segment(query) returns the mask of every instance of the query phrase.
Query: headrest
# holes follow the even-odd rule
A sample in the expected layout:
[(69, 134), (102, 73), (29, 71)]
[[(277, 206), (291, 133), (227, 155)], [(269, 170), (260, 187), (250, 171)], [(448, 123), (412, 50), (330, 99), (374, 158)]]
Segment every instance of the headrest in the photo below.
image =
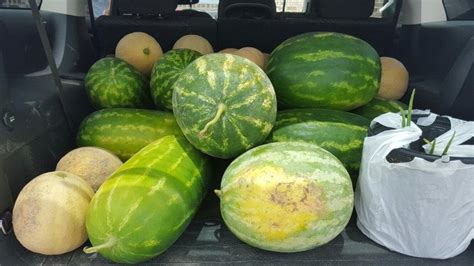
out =
[(179, 0), (112, 0), (112, 15), (134, 14), (143, 15), (164, 15), (174, 13), (178, 5)]
[(311, 4), (311, 8), (314, 13), (319, 16), (323, 18), (353, 19), (365, 19), (370, 17), (374, 11), (375, 0), (313, 0)]
[(258, 0), (254, 1), (238, 0), (221, 0), (219, 3), (218, 18), (244, 18), (261, 19), (265, 19), (274, 18), (276, 14), (276, 5), (274, 0)]
[(192, 4), (191, 5), (199, 3), (199, 0), (179, 0), (178, 4), (181, 5), (188, 5)]

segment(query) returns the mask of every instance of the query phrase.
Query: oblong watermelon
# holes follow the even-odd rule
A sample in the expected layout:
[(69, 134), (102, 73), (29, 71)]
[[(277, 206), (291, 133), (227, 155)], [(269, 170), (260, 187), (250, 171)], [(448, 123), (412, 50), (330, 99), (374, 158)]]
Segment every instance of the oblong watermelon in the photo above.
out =
[(319, 109), (297, 109), (278, 112), (275, 126), (268, 138), (266, 142), (276, 142), (299, 141), (316, 144), (330, 152), (340, 160), (352, 176), (357, 176), (359, 169), (362, 155), (362, 151), (364, 139), (367, 135), (368, 128), (370, 124), (370, 120), (358, 115), (342, 111)]
[(188, 140), (197, 148), (203, 152), (212, 156), (225, 159), (235, 157), (264, 141), (270, 132), (274, 124), (276, 116), (276, 96), (271, 82), (262, 70), (254, 63), (244, 58), (228, 54), (209, 54), (201, 57), (189, 65), (184, 71), (174, 85), (173, 102), (173, 110), (179, 126)]
[(356, 114), (366, 117), (367, 119), (372, 120), (377, 117), (381, 115), (390, 112), (400, 113), (400, 108), (404, 110), (408, 109), (407, 105), (401, 102), (397, 101), (391, 101), (374, 98), (371, 102), (361, 107), (351, 111)]
[(208, 159), (194, 148), (184, 137), (167, 136), (156, 141), (145, 148), (135, 155), (121, 167), (102, 185), (93, 198), (87, 215), (86, 226), (89, 238), (93, 246), (83, 250), (87, 253), (97, 252), (116, 263), (137, 263), (146, 261), (162, 253), (175, 242), (188, 225), (209, 188), (210, 180), (210, 169)]
[(76, 142), (79, 147), (92, 146), (103, 148), (112, 152), (123, 160), (127, 160), (141, 149), (159, 138), (169, 135), (183, 135), (172, 113), (138, 109), (116, 108), (111, 108), (97, 111), (91, 114), (83, 120), (78, 131)]
[(297, 252), (311, 249), (327, 243), (336, 237), (345, 227), (349, 221), (353, 208), (354, 195), (350, 178), (346, 170), (336, 157), (325, 150), (313, 144), (297, 142), (284, 142), (263, 145), (246, 152), (235, 160), (226, 171), (222, 179), (221, 190), (216, 192), (220, 199), (222, 217), (229, 228), (239, 239), (252, 246), (266, 250), (281, 252)]
[(342, 110), (347, 111), (364, 105), (375, 97), (379, 88), (381, 77), (381, 65), (379, 56), (374, 48), (364, 41), (353, 36), (337, 33), (316, 32), (303, 34), (289, 39), (277, 47), (272, 53), (267, 66), (267, 73), (273, 84), (278, 98), (279, 106), (287, 108), (318, 108)]
[(193, 61), (201, 56), (200, 52), (188, 49), (178, 49), (176, 50), (171, 50), (164, 54), (155, 64), (152, 71), (150, 83), (150, 88), (153, 100), (156, 106), (171, 110), (172, 110), (172, 100), (173, 86), (176, 81), (185, 68)]
[(147, 108), (152, 106), (147, 79), (137, 70), (131, 65), (120, 59), (112, 57), (105, 57), (94, 63), (87, 73), (85, 80), (85, 88), (93, 106), (98, 109), (123, 107), (132, 108)]

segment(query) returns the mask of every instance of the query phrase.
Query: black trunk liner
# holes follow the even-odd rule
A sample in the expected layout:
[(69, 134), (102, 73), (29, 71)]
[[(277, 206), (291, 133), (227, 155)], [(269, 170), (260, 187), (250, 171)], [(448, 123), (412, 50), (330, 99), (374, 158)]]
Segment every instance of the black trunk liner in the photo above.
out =
[[(414, 258), (389, 251), (370, 240), (358, 230), (353, 219), (343, 233), (326, 245), (306, 252), (287, 254), (283, 254), (264, 251), (248, 246), (232, 235), (223, 222), (220, 216), (217, 197), (210, 192), (198, 214), (184, 233), (173, 246), (164, 253), (146, 264), (224, 264), (244, 264), (273, 265), (278, 264), (291, 265), (314, 264), (321, 265), (466, 265), (474, 266), (474, 243), (465, 252), (452, 259), (446, 260), (434, 260)], [(90, 255), (83, 253), (81, 248), (73, 252), (59, 256), (41, 256), (28, 251), (22, 247), (12, 234), (7, 237), (0, 238), (0, 265), (51, 264), (62, 264), (79, 265), (92, 264), (101, 265), (111, 263), (97, 254)]]

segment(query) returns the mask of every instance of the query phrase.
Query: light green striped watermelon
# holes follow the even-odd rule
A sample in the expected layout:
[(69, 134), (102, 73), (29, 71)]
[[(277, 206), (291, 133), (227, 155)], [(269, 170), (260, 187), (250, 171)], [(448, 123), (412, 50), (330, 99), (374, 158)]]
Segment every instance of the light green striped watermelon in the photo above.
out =
[(123, 160), (127, 160), (141, 149), (159, 138), (169, 135), (183, 135), (172, 113), (138, 109), (116, 108), (112, 108), (94, 112), (84, 119), (79, 129), (77, 136), (77, 144), (79, 147), (86, 146), (92, 146), (104, 148), (112, 152)]
[(98, 109), (122, 107), (133, 108), (146, 108), (152, 106), (147, 79), (137, 70), (131, 65), (120, 59), (112, 57), (106, 57), (95, 62), (86, 74), (85, 83), (86, 90), (93, 105)]
[(278, 112), (276, 123), (274, 128), (267, 141), (270, 142), (278, 142), (299, 141), (316, 144), (330, 152), (340, 160), (352, 176), (358, 176), (362, 153), (364, 138), (366, 137), (370, 121), (367, 119), (358, 115), (342, 111), (319, 109), (297, 109)]
[(183, 232), (190, 222), (209, 188), (211, 171), (207, 158), (192, 147), (184, 137), (167, 136), (147, 146), (134, 156), (114, 173), (100, 188), (93, 198), (87, 215), (86, 226), (88, 235), (93, 247), (85, 248), (86, 253), (98, 252), (106, 258), (117, 263), (138, 263), (146, 261), (162, 253), (174, 243)]
[(273, 84), (278, 98), (279, 106), (286, 108), (318, 108), (342, 110), (347, 111), (365, 105), (375, 97), (379, 88), (381, 76), (381, 65), (379, 56), (374, 48), (364, 41), (353, 36), (337, 33), (316, 32), (303, 34), (289, 39), (277, 47), (272, 53), (267, 66), (267, 73)]
[(326, 244), (340, 234), (348, 223), (352, 213), (354, 197), (350, 177), (346, 170), (336, 157), (325, 150), (313, 144), (297, 142), (284, 142), (263, 145), (249, 151), (242, 155), (233, 162), (226, 171), (223, 177), (220, 191), (216, 191), (221, 201), (221, 213), (226, 224), (237, 237), (249, 245), (266, 250), (280, 252), (297, 252), (311, 249)]
[(365, 117), (370, 120), (372, 120), (377, 117), (383, 114), (390, 112), (399, 113), (401, 107), (404, 111), (408, 109), (407, 105), (401, 102), (397, 101), (391, 101), (374, 98), (372, 101), (365, 105), (350, 112), (354, 113)]
[(193, 61), (201, 56), (200, 52), (188, 49), (179, 49), (175, 50), (171, 50), (164, 54), (162, 58), (156, 62), (153, 68), (151, 76), (150, 85), (153, 100), (156, 106), (171, 110), (172, 110), (172, 100), (173, 86), (176, 81), (185, 68)]
[(188, 66), (174, 85), (173, 102), (173, 110), (178, 123), (187, 139), (197, 148), (201, 151), (212, 156), (225, 159), (234, 158), (249, 149), (265, 141), (274, 124), (276, 116), (276, 99), (274, 90), (270, 81), (263, 71), (253, 62), (238, 56), (227, 54), (210, 54), (199, 58)]

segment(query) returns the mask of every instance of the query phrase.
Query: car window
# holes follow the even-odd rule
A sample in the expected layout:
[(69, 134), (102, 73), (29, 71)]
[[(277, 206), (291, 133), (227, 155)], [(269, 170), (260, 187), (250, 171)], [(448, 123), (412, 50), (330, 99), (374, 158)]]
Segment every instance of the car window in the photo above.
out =
[(91, 0), (92, 4), (94, 16), (96, 18), (107, 13), (109, 8), (110, 0)]
[(277, 0), (275, 1), (277, 9), (277, 12), (282, 12), (284, 11), (290, 13), (301, 13), (306, 12), (308, 3), (309, 2), (311, 1), (306, 0), (286, 0), (286, 4), (284, 4), (285, 0)]
[(451, 20), (474, 20), (474, 0), (443, 0), (448, 19)]
[(191, 6), (187, 5), (179, 5), (177, 9), (178, 10), (182, 10), (191, 9), (202, 12), (205, 12), (209, 14), (214, 18), (216, 19), (217, 18), (218, 8), (218, 4), (219, 0), (202, 0), (197, 4), (195, 4)]
[[(0, 0), (0, 8), (29, 8), (29, 5), (28, 0)], [(36, 0), (38, 7), (41, 3), (41, 0)]]

